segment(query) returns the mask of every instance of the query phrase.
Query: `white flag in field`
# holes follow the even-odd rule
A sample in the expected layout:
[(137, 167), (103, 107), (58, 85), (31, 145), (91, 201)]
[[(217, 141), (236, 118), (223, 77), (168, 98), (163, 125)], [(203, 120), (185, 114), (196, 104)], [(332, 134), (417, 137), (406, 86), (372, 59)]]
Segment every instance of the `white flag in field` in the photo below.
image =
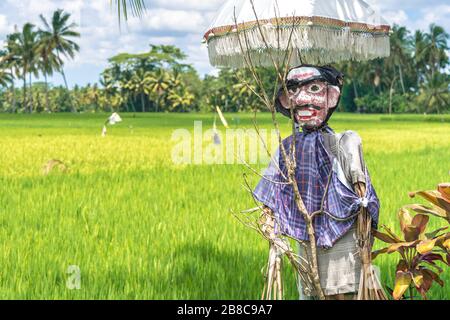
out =
[(106, 120), (102, 130), (102, 137), (105, 137), (107, 134), (107, 125), (114, 125), (123, 121), (119, 114), (115, 112)]
[(111, 125), (113, 125), (117, 123), (122, 122), (122, 119), (118, 113), (114, 113), (109, 117), (108, 122)]

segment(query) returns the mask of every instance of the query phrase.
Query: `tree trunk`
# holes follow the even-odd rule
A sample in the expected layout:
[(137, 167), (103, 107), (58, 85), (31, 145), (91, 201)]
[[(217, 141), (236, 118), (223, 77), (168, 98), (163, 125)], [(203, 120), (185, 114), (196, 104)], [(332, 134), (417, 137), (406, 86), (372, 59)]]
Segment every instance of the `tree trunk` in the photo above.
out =
[(29, 72), (29, 87), (30, 85), (29, 92), (29, 99), (30, 115), (33, 111), (33, 96), (32, 79), (32, 74), (33, 73)]
[(23, 106), (22, 106), (24, 110), (26, 110), (27, 104), (27, 87), (26, 76), (26, 72), (24, 69), (23, 80)]
[(44, 72), (45, 84), (45, 89), (46, 103), (46, 107), (45, 111), (48, 112), (49, 112), (50, 108), (49, 110), (49, 102), (48, 83), (47, 74), (48, 73)]
[[(66, 76), (62, 64), (61, 67), (60, 72), (63, 78), (63, 79), (66, 89), (68, 92), (70, 102), (71, 110), (74, 114), (76, 111), (76, 110), (74, 106), (72, 96), (70, 91), (69, 88)], [(60, 61), (60, 53), (58, 49), (57, 52), (57, 56)]]
[(159, 112), (161, 100), (161, 96), (159, 94), (156, 102), (156, 110), (155, 110), (157, 114)]
[(403, 72), (401, 66), (399, 66), (399, 73), (400, 81), (403, 93), (404, 95), (406, 92), (404, 82), (403, 76)]
[(12, 113), (16, 113), (16, 97), (15, 86), (14, 79), (13, 79), (11, 87), (12, 93)]
[(62, 67), (60, 72), (63, 78), (64, 83), (69, 96), (69, 98), (70, 102), (69, 102), (71, 109), (71, 110), (74, 114), (76, 111), (76, 110), (74, 106), (71, 92), (68, 86), (67, 80), (63, 69)]
[[(359, 96), (356, 83), (355, 81), (352, 81), (353, 85), (354, 95), (355, 99), (358, 99), (359, 97)], [(360, 113), (361, 113), (361, 109), (359, 105), (357, 105), (357, 112)]]
[(394, 84), (396, 80), (396, 78), (395, 76), (391, 83), (390, 92), (389, 110), (389, 115), (392, 115), (392, 101), (394, 90)]
[(128, 98), (126, 104), (127, 104), (127, 108), (129, 108), (131, 105), (131, 109), (135, 114), (136, 112), (135, 99), (133, 97), (129, 97), (131, 98)]
[(142, 91), (140, 95), (141, 101), (141, 108), (143, 113), (145, 113), (145, 103), (144, 94)]

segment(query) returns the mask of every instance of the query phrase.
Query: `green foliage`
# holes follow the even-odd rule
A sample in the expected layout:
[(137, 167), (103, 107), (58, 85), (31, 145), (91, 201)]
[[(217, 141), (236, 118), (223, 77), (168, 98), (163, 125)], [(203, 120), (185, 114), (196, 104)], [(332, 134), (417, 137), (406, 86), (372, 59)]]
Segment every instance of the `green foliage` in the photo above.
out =
[(360, 112), (376, 113), (380, 112), (387, 113), (415, 112), (420, 113), (450, 113), (449, 95), (450, 79), (448, 74), (449, 60), (447, 53), (449, 36), (442, 27), (431, 24), (427, 33), (418, 31), (413, 35), (404, 27), (394, 26), (391, 38), (391, 53), (390, 57), (362, 63), (356, 62), (343, 63), (337, 66), (346, 76), (346, 83), (347, 87), (344, 91), (342, 100), (346, 111), (356, 110)]
[[(409, 193), (411, 197), (420, 196), (429, 202), (428, 206), (417, 204), (402, 207), (398, 215), (403, 237), (398, 236), (385, 226), (386, 233), (374, 231), (375, 237), (390, 245), (373, 253), (374, 258), (381, 254), (399, 253), (401, 258), (397, 266), (395, 286), (392, 293), (395, 300), (401, 300), (409, 289), (410, 299), (413, 299), (413, 290), (416, 289), (425, 300), (434, 283), (444, 286), (444, 282), (441, 277), (445, 270), (437, 263), (439, 262), (446, 266), (450, 266), (450, 235), (447, 231), (449, 227), (442, 227), (432, 232), (427, 230), (430, 215), (442, 218), (450, 223), (450, 184), (439, 184), (438, 190)], [(411, 211), (417, 212), (415, 216), (411, 216)]]
[(110, 66), (103, 72), (101, 82), (104, 88), (105, 93), (110, 97), (120, 94), (124, 100), (115, 109), (121, 111), (149, 111), (158, 112), (162, 111), (173, 112), (185, 112), (197, 110), (197, 103), (200, 99), (200, 90), (201, 82), (195, 70), (189, 65), (182, 63), (186, 56), (180, 49), (173, 46), (152, 45), (148, 52), (140, 54), (130, 54), (126, 53), (117, 55), (109, 60)]

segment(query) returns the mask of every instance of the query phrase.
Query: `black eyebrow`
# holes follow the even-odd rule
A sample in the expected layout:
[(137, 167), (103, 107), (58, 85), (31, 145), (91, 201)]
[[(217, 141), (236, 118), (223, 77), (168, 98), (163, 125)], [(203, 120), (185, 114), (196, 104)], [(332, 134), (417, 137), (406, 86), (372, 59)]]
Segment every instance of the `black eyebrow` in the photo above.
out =
[(307, 80), (301, 80), (295, 79), (287, 80), (286, 85), (287, 88), (290, 89), (297, 86), (302, 86), (307, 85), (315, 81), (320, 81), (330, 85), (330, 84), (327, 80), (320, 77), (314, 77)]

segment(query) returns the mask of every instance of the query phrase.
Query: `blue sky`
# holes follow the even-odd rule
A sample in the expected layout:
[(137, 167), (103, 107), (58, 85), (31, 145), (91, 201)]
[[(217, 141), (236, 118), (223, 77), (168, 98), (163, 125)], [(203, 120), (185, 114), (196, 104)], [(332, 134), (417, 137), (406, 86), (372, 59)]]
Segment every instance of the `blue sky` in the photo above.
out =
[[(74, 21), (79, 25), (79, 31), (82, 35), (80, 41), (81, 51), (74, 61), (67, 61), (66, 73), (71, 85), (97, 82), (101, 71), (106, 67), (108, 58), (120, 52), (144, 52), (150, 44), (174, 44), (182, 48), (189, 56), (188, 62), (193, 64), (200, 74), (215, 73), (214, 69), (209, 66), (206, 47), (201, 43), (202, 37), (218, 9), (225, 0), (146, 0), (149, 8), (146, 14), (141, 20), (133, 18), (120, 30), (115, 12), (109, 6), (110, 0), (2, 0), (0, 4), (0, 46), (7, 34), (13, 31), (15, 25), (21, 26), (28, 21), (39, 24), (39, 13), (49, 17), (55, 9), (61, 8), (71, 13)], [(391, 0), (366, 0), (371, 4), (390, 22), (405, 25), (412, 29), (426, 29), (429, 24), (434, 22), (444, 26), (450, 33), (450, 4), (448, 0), (409, 0), (405, 1)], [(62, 80), (59, 75), (55, 75), (51, 80), (55, 84), (61, 84)]]

